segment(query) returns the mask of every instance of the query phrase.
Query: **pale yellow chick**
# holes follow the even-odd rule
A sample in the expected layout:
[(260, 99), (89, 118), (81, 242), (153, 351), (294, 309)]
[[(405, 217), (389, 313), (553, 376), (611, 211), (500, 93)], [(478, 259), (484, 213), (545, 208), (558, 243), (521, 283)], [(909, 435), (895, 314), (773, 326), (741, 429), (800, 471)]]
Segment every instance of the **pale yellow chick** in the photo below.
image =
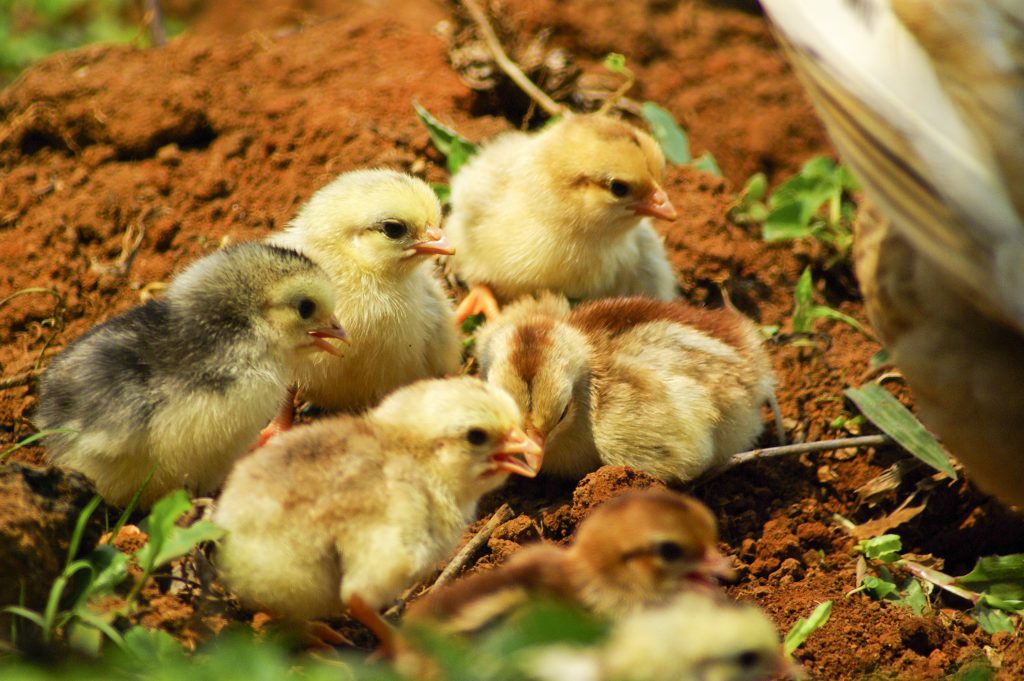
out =
[(620, 120), (600, 115), (570, 115), (536, 133), (508, 132), (487, 143), (452, 179), (451, 212), (445, 228), (458, 252), (452, 261), (457, 275), (475, 289), (459, 308), (459, 318), (484, 310), (493, 316), (497, 305), (486, 297), (488, 289), (500, 303), (546, 289), (577, 299), (589, 299), (638, 294), (668, 301), (676, 296), (676, 283), (661, 240), (647, 217), (674, 220), (678, 215), (662, 185), (665, 161), (657, 142), (649, 135)]
[(466, 525), (474, 519), (479, 496), (502, 485), (508, 472), (533, 477), (539, 464), (540, 449), (521, 431), (519, 410), (507, 394), (472, 377), (422, 381), (397, 391), (363, 416), (335, 416), (287, 431), (241, 461), (229, 477), (214, 519), (228, 531), (216, 558), (228, 584), (244, 603), (293, 621), (339, 615), (347, 608), (388, 644), (391, 634), (377, 610), (429, 571), (454, 548)]
[(339, 302), (336, 313), (352, 340), (340, 357), (312, 357), (299, 371), (298, 386), (304, 396), (323, 408), (357, 411), (372, 407), (393, 390), (417, 380), (456, 373), (461, 365), (461, 345), (453, 323), (452, 307), (433, 271), (432, 255), (448, 255), (454, 251), (440, 230), (441, 207), (432, 189), (420, 179), (393, 170), (377, 169), (347, 172), (315, 193), (283, 231), (270, 237), (272, 243), (289, 246), (304, 253), (325, 269), (334, 282)]
[(502, 315), (481, 329), (476, 342), (483, 377), (508, 391), (522, 408), (528, 432), (545, 446), (544, 471), (558, 476), (578, 478), (604, 464), (631, 466), (667, 481), (687, 481), (751, 445), (763, 429), (761, 407), (773, 397), (775, 379), (756, 324), (732, 309), (700, 309), (680, 301), (666, 302), (640, 298), (619, 298), (584, 303), (572, 311), (564, 298), (544, 294), (539, 300), (525, 299), (507, 307)]

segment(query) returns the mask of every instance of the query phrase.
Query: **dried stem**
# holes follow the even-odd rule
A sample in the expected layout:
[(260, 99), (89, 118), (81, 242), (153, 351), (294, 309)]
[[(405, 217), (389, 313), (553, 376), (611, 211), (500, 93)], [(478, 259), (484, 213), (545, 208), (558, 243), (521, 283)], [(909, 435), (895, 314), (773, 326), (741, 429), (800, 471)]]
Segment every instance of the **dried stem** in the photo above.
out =
[(5, 390), (28, 384), (44, 372), (40, 369), (35, 369), (8, 378), (0, 379), (0, 390)]
[(855, 447), (875, 447), (893, 443), (892, 438), (886, 435), (870, 435), (864, 436), (802, 443), (752, 450), (735, 454), (723, 464), (708, 471), (695, 481), (702, 483), (712, 480), (728, 470), (749, 461), (780, 456), (827, 451)]
[(452, 559), (434, 582), (432, 589), (442, 586), (453, 579), (469, 562), (489, 539), (497, 527), (510, 518), (513, 512), (508, 504), (502, 504), (494, 513), (488, 521), (463, 547)]
[(523, 72), (515, 62), (510, 59), (502, 47), (485, 13), (476, 0), (461, 0), (482, 33), (484, 41), (499, 67), (521, 90), (529, 96), (543, 109), (551, 116), (558, 116), (568, 114), (568, 109), (556, 102), (531, 81)]

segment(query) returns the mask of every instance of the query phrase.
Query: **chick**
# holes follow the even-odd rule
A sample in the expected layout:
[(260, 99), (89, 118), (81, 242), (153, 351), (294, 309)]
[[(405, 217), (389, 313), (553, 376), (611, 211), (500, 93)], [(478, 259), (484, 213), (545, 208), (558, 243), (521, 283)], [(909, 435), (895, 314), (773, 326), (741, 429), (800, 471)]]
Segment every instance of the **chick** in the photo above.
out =
[(865, 196), (856, 225), (854, 257), (868, 315), (909, 383), (922, 416), (963, 463), (977, 485), (1010, 503), (1024, 504), (1024, 468), (1016, 432), (1024, 411), (1024, 187), (1024, 145), (1020, 144), (1024, 118), (1024, 7), (1000, 0), (866, 0), (862, 2), (762, 0), (782, 42), (824, 120), (837, 149), (861, 181)]
[(152, 300), (91, 329), (56, 357), (42, 377), (36, 424), (41, 430), (70, 429), (46, 438), (50, 459), (85, 473), (109, 503), (125, 506), (152, 471), (152, 478), (140, 499), (144, 507), (181, 485), (198, 494), (209, 494), (220, 486), (235, 460), (246, 450), (277, 410), (297, 365), (316, 350), (338, 352), (326, 339), (345, 337), (332, 313), (337, 300), (327, 275), (309, 259), (291, 250), (250, 242), (216, 252), (193, 263), (172, 281), (163, 300)]
[(479, 496), (500, 486), (508, 473), (535, 476), (540, 450), (519, 428), (520, 412), (507, 394), (476, 379), (470, 377), (422, 381), (397, 391), (364, 416), (338, 416), (288, 431), (241, 461), (228, 479), (214, 520), (229, 531), (218, 552), (218, 563), (230, 587), (246, 603), (293, 621), (338, 615), (347, 608), (388, 644), (390, 632), (377, 610), (428, 571), (454, 548), (464, 528), (473, 518)]
[(545, 543), (536, 544), (519, 551), (502, 566), (453, 583), (414, 602), (406, 618), (410, 622), (442, 622), (446, 631), (464, 633), (477, 631), (536, 597), (553, 598), (583, 607), (599, 615), (614, 619), (635, 608), (661, 603), (682, 589), (713, 585), (716, 578), (732, 578), (731, 562), (717, 550), (717, 525), (709, 509), (692, 497), (664, 490), (651, 489), (620, 495), (597, 508), (579, 527), (571, 545), (567, 548)]
[(282, 232), (269, 237), (272, 243), (297, 249), (322, 266), (332, 278), (338, 298), (337, 314), (352, 340), (341, 357), (311, 357), (300, 369), (298, 385), (304, 396), (323, 408), (359, 411), (371, 407), (395, 389), (418, 380), (456, 373), (461, 365), (461, 345), (453, 321), (451, 305), (432, 269), (431, 254), (449, 255), (454, 251), (440, 230), (441, 207), (433, 191), (421, 180), (393, 170), (377, 169), (346, 172), (316, 193)]
[[(785, 657), (776, 628), (757, 606), (733, 602), (707, 593), (686, 592), (678, 595), (664, 606), (636, 611), (614, 625), (609, 637), (594, 654), (576, 655), (575, 669), (585, 672), (575, 677), (579, 681), (765, 681), (780, 677), (789, 678), (800, 673), (797, 665)], [(541, 679), (567, 678), (561, 674), (567, 655), (563, 654), (541, 657), (532, 666)]]
[(498, 308), (490, 293), (502, 302), (542, 290), (551, 290), (579, 300), (622, 295), (643, 295), (668, 301), (676, 296), (676, 282), (661, 241), (647, 216), (673, 221), (678, 215), (662, 186), (665, 161), (659, 146), (649, 135), (621, 121), (602, 115), (575, 115), (564, 118), (535, 134), (510, 131), (487, 143), (452, 179), (451, 212), (445, 228), (458, 252), (452, 260), (456, 274), (474, 288), (456, 313), (459, 320), (479, 311), (492, 316)]
[(528, 432), (545, 445), (544, 471), (561, 477), (580, 477), (604, 464), (631, 466), (667, 481), (687, 481), (753, 443), (762, 429), (761, 406), (773, 397), (774, 376), (757, 327), (732, 309), (712, 310), (692, 307), (681, 301), (667, 302), (638, 298), (620, 298), (584, 303), (572, 311), (564, 298), (546, 295), (537, 300), (525, 299), (507, 307), (500, 318), (486, 325), (478, 334), (477, 345), (482, 374), (490, 383), (505, 388), (522, 408)]

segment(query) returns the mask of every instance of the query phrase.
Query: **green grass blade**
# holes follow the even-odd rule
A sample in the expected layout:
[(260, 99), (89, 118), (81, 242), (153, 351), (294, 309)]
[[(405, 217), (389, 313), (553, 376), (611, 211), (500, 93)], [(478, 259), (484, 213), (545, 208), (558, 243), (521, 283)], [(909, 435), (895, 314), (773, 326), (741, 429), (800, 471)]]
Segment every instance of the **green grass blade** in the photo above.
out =
[(865, 416), (914, 456), (953, 479), (957, 476), (947, 455), (937, 440), (924, 427), (917, 418), (887, 391), (877, 384), (870, 383), (858, 388), (850, 388), (845, 391), (846, 396), (853, 401)]
[(93, 513), (102, 501), (101, 496), (96, 493), (78, 516), (74, 530), (70, 540), (65, 566), (65, 571), (69, 569), (78, 552), (84, 532), (86, 526)]
[(42, 629), (45, 630), (45, 622), (42, 616), (38, 613), (21, 606), (15, 606), (11, 605), (0, 609), (0, 612), (10, 613), (28, 620), (34, 623)]
[(136, 508), (143, 493), (150, 483), (155, 473), (157, 465), (154, 465), (151, 469), (146, 478), (134, 494), (132, 498), (120, 516), (114, 527), (110, 533), (110, 542), (113, 542)]
[(809, 617), (798, 619), (786, 636), (784, 642), (784, 651), (787, 656), (792, 655), (794, 651), (802, 645), (812, 633), (826, 624), (830, 618), (833, 602), (829, 600), (818, 605)]
[(2, 461), (8, 456), (14, 452), (39, 440), (50, 435), (65, 433), (73, 433), (78, 432), (77, 430), (65, 428), (44, 430), (28, 436), (15, 444), (0, 454), (0, 461)]

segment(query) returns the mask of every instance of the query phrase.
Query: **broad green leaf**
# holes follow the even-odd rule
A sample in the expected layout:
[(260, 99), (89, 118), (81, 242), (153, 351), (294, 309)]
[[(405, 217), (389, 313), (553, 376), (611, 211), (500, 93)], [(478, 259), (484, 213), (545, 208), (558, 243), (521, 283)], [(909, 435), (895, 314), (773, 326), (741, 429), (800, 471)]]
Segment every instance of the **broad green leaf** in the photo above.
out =
[(164, 545), (173, 532), (176, 522), (191, 506), (188, 494), (183, 490), (179, 489), (162, 498), (154, 504), (149, 514), (140, 524), (140, 529), (148, 535), (147, 543), (136, 552), (135, 556), (147, 575), (159, 562), (159, 558), (164, 549)]
[(918, 579), (910, 578), (905, 585), (904, 592), (899, 602), (904, 605), (908, 606), (916, 615), (921, 616), (929, 609), (929, 601)]
[(653, 102), (647, 101), (642, 104), (641, 111), (651, 130), (653, 135), (660, 145), (668, 161), (677, 165), (689, 163), (692, 158), (687, 135), (677, 123), (670, 112)]
[(431, 188), (442, 204), (446, 204), (449, 203), (451, 194), (450, 185), (445, 183), (430, 183)]
[(609, 626), (588, 615), (585, 611), (552, 601), (536, 601), (514, 615), (498, 629), (488, 635), (481, 645), (482, 649), (503, 657), (533, 646), (561, 643), (588, 645), (596, 643), (606, 636)]
[(983, 585), (995, 582), (1017, 582), (1024, 583), (1024, 554), (1011, 554), (1003, 556), (994, 556), (979, 558), (974, 568), (968, 573), (956, 579), (960, 583), (966, 585)]
[(185, 659), (182, 648), (170, 634), (158, 629), (148, 629), (137, 625), (132, 627), (123, 636), (125, 651), (140, 661), (166, 664)]
[(878, 352), (874, 353), (870, 359), (870, 367), (873, 369), (877, 369), (891, 361), (891, 354), (886, 348), (882, 348)]
[(471, 315), (464, 320), (460, 326), (461, 332), (465, 334), (473, 334), (486, 320), (484, 313), (476, 313), (478, 314)]
[(746, 206), (763, 199), (767, 192), (767, 180), (766, 175), (762, 172), (757, 172), (749, 178), (742, 191), (740, 197), (739, 202), (741, 206)]
[(200, 520), (186, 528), (174, 527), (172, 532), (167, 538), (158, 554), (154, 567), (163, 565), (177, 558), (185, 555), (201, 542), (217, 540), (224, 536), (225, 530), (209, 521)]
[(625, 71), (627, 61), (625, 56), (619, 53), (612, 52), (606, 55), (602, 63), (605, 68), (616, 73), (621, 73)]
[(789, 240), (813, 235), (808, 225), (808, 221), (804, 219), (804, 209), (801, 201), (791, 201), (771, 210), (766, 217), (763, 226), (762, 238), (766, 241)]
[(879, 600), (884, 599), (898, 591), (897, 585), (892, 581), (871, 575), (867, 575), (864, 579), (863, 586), (873, 597)]
[(722, 177), (722, 172), (713, 155), (709, 152), (705, 152), (692, 161), (692, 166), (697, 169), (701, 170), (717, 177)]
[(417, 102), (413, 101), (413, 106), (417, 115), (427, 128), (430, 137), (435, 146), (446, 157), (448, 172), (454, 176), (465, 162), (477, 152), (478, 147), (439, 121)]
[(857, 546), (857, 550), (864, 554), (868, 559), (880, 560), (884, 562), (889, 563), (899, 558), (902, 551), (902, 542), (900, 536), (895, 534), (885, 534), (873, 538), (860, 541)]
[(825, 156), (817, 156), (808, 160), (802, 167), (800, 174), (806, 177), (820, 177), (830, 179), (834, 177), (837, 171), (837, 164), (832, 158)]
[(801, 646), (813, 632), (825, 625), (830, 618), (833, 602), (829, 600), (818, 605), (808, 618), (799, 618), (784, 638), (784, 651), (787, 656), (791, 656), (795, 650)]
[(914, 456), (953, 479), (958, 478), (945, 452), (938, 442), (910, 412), (882, 387), (872, 382), (857, 388), (849, 388), (844, 392), (857, 406), (865, 416)]
[(985, 632), (992, 634), (1002, 631), (1013, 632), (1014, 628), (1013, 620), (1005, 612), (991, 608), (984, 604), (980, 603), (968, 611), (968, 614), (974, 618)]

